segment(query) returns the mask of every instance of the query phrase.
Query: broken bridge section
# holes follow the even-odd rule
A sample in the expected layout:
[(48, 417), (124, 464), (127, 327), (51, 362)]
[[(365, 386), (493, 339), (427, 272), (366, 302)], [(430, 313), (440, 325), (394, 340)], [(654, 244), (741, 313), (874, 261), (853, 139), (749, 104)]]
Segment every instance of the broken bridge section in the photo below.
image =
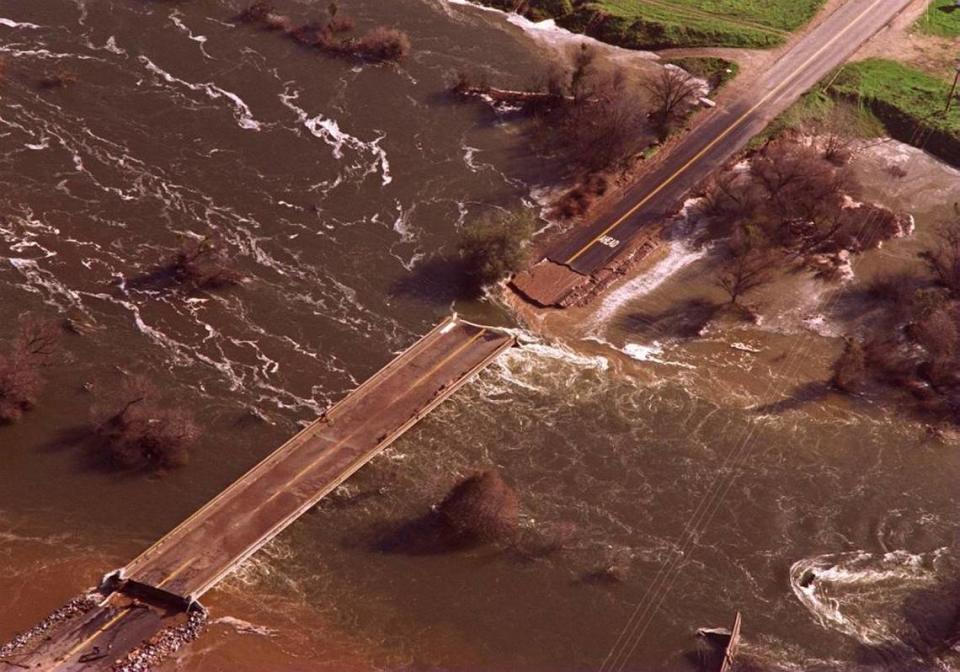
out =
[(198, 598), (409, 429), (516, 341), (505, 331), (466, 322), (455, 315), (444, 321), (324, 414), (126, 566), (106, 578), (101, 589), (108, 595), (102, 604), (47, 633), (41, 644), (28, 652), (29, 646), (0, 662), (0, 670), (31, 669), (64, 672), (122, 669), (114, 664), (150, 637), (156, 639), (186, 619), (187, 612), (201, 610)]

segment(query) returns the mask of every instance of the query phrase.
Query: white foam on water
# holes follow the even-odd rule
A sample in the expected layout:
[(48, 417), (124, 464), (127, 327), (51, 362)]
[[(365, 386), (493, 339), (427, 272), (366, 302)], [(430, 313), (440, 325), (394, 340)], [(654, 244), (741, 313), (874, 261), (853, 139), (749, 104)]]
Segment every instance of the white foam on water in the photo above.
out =
[(796, 562), (790, 569), (790, 583), (793, 593), (821, 626), (841, 632), (867, 645), (873, 646), (899, 642), (896, 618), (901, 609), (901, 602), (921, 588), (936, 585), (941, 579), (937, 572), (937, 562), (949, 549), (942, 548), (931, 553), (915, 554), (902, 550), (879, 554), (862, 551), (817, 556)]
[(36, 151), (42, 150), (50, 147), (50, 138), (47, 136), (43, 137), (39, 143), (28, 143), (24, 145), (27, 148)]
[(20, 22), (4, 17), (0, 17), (0, 25), (11, 28), (39, 29), (42, 27), (37, 24), (26, 22)]
[(220, 624), (227, 625), (240, 634), (250, 634), (268, 637), (274, 636), (276, 630), (267, 626), (254, 624), (248, 621), (230, 616), (223, 616), (208, 622), (208, 625), (213, 625)]
[[(414, 245), (418, 241), (417, 233), (410, 225), (410, 219), (417, 207), (415, 203), (410, 209), (404, 209), (402, 204), (398, 201), (396, 201), (397, 216), (394, 220), (392, 227), (395, 232), (399, 234), (401, 243)], [(419, 260), (426, 256), (418, 248), (410, 258), (406, 260), (393, 253), (391, 246), (391, 255), (395, 257), (404, 267), (408, 271), (412, 270)]]
[(68, 59), (85, 60), (93, 60), (102, 61), (102, 59), (87, 55), (72, 53), (64, 53), (52, 52), (46, 49), (20, 49), (10, 46), (0, 46), (0, 53), (6, 53), (18, 58), (31, 57), (54, 60)]
[(476, 155), (481, 149), (464, 144), (461, 147), (464, 152), (463, 159), (464, 157), (464, 162), (471, 171), (472, 172), (477, 173), (482, 167), (475, 162)]
[(194, 34), (191, 29), (182, 22), (179, 12), (175, 11), (168, 17), (175, 26), (181, 31), (185, 33), (190, 40), (198, 43), (201, 51), (205, 58), (213, 60), (212, 58), (205, 49), (205, 44), (208, 40), (207, 36)]
[(327, 117), (320, 113), (312, 116), (304, 109), (296, 104), (300, 95), (299, 91), (288, 88), (280, 96), (281, 103), (297, 115), (298, 120), (313, 136), (322, 140), (332, 148), (332, 153), (335, 159), (342, 160), (344, 156), (344, 147), (372, 155), (373, 159), (364, 175), (380, 172), (382, 186), (386, 186), (393, 181), (386, 152), (380, 145), (386, 136), (381, 135), (368, 143), (342, 130), (337, 120)]
[(235, 118), (242, 129), (260, 131), (262, 127), (261, 123), (254, 118), (249, 107), (238, 95), (219, 86), (212, 82), (198, 83), (189, 82), (176, 77), (158, 66), (148, 57), (142, 55), (137, 58), (151, 72), (170, 84), (177, 84), (187, 88), (192, 91), (205, 93), (210, 99), (215, 100), (225, 98), (231, 102)]
[(554, 47), (562, 47), (585, 44), (601, 50), (607, 54), (616, 58), (634, 61), (639, 59), (647, 61), (656, 61), (659, 57), (653, 52), (622, 48), (600, 41), (588, 36), (570, 31), (557, 25), (553, 19), (536, 22), (514, 12), (506, 12), (495, 8), (465, 0), (442, 0), (449, 5), (466, 6), (501, 16), (508, 22), (523, 31), (534, 39)]
[(706, 248), (694, 249), (682, 242), (672, 241), (669, 245), (669, 252), (647, 272), (637, 276), (606, 295), (593, 315), (595, 325), (590, 333), (595, 336), (604, 328), (620, 309), (630, 302), (653, 291), (680, 270), (701, 259), (708, 253)]
[(119, 55), (126, 55), (127, 51), (119, 47), (117, 44), (115, 36), (111, 35), (108, 38), (104, 47), (105, 51)]
[(45, 303), (62, 309), (69, 308), (82, 308), (82, 303), (79, 294), (59, 281), (53, 273), (39, 267), (37, 261), (33, 259), (12, 257), (7, 259), (11, 266), (20, 272), (27, 282), (20, 286), (27, 291), (41, 295)]
[(659, 357), (663, 352), (663, 346), (655, 340), (652, 344), (646, 345), (634, 343), (626, 343), (621, 350), (625, 354), (638, 361), (649, 362), (659, 362), (663, 361)]
[(486, 394), (502, 394), (510, 388), (518, 388), (538, 392), (546, 392), (557, 385), (562, 386), (584, 372), (606, 372), (610, 366), (609, 358), (599, 355), (586, 355), (558, 342), (547, 342), (521, 330), (511, 330), (520, 342), (522, 347), (506, 349), (490, 366), (494, 379), (482, 378), (478, 383)]

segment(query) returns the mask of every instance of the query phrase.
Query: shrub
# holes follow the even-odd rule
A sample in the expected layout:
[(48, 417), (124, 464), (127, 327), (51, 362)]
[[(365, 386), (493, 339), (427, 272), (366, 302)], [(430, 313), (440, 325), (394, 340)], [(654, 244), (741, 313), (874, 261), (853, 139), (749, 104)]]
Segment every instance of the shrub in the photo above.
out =
[(503, 480), (497, 472), (488, 470), (471, 475), (456, 485), (437, 508), (438, 513), (447, 528), (460, 540), (475, 542), (492, 542), (512, 539), (518, 527), (519, 497)]
[(575, 11), (571, 0), (529, 0), (526, 15), (534, 21), (563, 17)]
[(373, 29), (358, 39), (348, 41), (345, 46), (340, 48), (367, 59), (383, 61), (396, 61), (401, 59), (409, 53), (411, 47), (409, 37), (402, 31), (385, 26), (381, 26)]
[(938, 283), (949, 290), (955, 298), (960, 298), (960, 212), (957, 212), (954, 220), (943, 224), (937, 233), (937, 245), (935, 249), (921, 252), (919, 256)]
[(188, 460), (189, 450), (199, 435), (199, 429), (190, 411), (185, 408), (164, 406), (151, 384), (138, 377), (124, 385), (119, 399), (113, 402), (110, 412), (102, 413), (96, 425), (95, 432), (104, 455), (116, 466), (122, 468), (139, 468), (168, 469), (185, 465)]
[(899, 344), (893, 340), (874, 339), (868, 342), (864, 349), (866, 365), (869, 371), (877, 377), (892, 385), (908, 388), (912, 386), (916, 367), (915, 363)]
[(910, 337), (928, 353), (934, 359), (943, 358), (950, 359), (957, 354), (958, 346), (960, 342), (960, 334), (955, 316), (951, 310), (944, 307), (932, 312), (929, 316), (911, 325), (908, 330)]
[(867, 374), (866, 357), (863, 346), (858, 340), (851, 338), (846, 340), (845, 348), (834, 364), (831, 383), (835, 388), (848, 393), (853, 393), (864, 384)]
[(534, 216), (528, 211), (522, 210), (514, 213), (501, 213), (484, 217), (469, 227), (464, 234), (460, 247), (460, 255), (464, 263), (465, 272), (477, 291), (484, 285), (497, 282), (509, 276), (523, 267), (528, 259), (527, 243), (534, 230)]
[(242, 281), (242, 275), (231, 268), (232, 259), (223, 244), (215, 238), (207, 237), (199, 241), (186, 243), (166, 264), (166, 271), (174, 281), (189, 290), (204, 289), (218, 289), (238, 284)]

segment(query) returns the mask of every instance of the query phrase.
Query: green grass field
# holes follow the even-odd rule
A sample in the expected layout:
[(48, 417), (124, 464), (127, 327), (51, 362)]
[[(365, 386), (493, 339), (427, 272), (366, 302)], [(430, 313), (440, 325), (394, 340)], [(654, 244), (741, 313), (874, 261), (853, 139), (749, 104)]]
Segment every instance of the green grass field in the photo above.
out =
[(916, 27), (920, 32), (941, 37), (955, 37), (960, 36), (960, 7), (956, 7), (956, 0), (934, 0), (930, 5), (925, 15), (918, 20)]
[(845, 66), (833, 82), (830, 91), (873, 105), (881, 119), (892, 110), (912, 123), (960, 137), (960, 104), (954, 104), (949, 115), (944, 114), (951, 83), (893, 61), (881, 59), (870, 59)]
[[(631, 48), (648, 49), (717, 46), (767, 48), (783, 43), (790, 32), (807, 23), (823, 5), (826, 0), (528, 0), (527, 15), (533, 19), (556, 18), (561, 25), (578, 32), (587, 32), (604, 41)], [(484, 3), (506, 9), (516, 6), (514, 0), (479, 0)]]
[[(727, 20), (734, 23), (739, 22), (788, 31), (792, 31), (808, 22), (824, 4), (822, 0), (667, 0), (661, 4), (674, 6), (678, 12), (689, 10), (712, 15), (718, 20)], [(638, 12), (643, 12), (642, 5), (653, 4), (637, 0), (604, 0), (598, 4), (631, 4), (638, 7)]]

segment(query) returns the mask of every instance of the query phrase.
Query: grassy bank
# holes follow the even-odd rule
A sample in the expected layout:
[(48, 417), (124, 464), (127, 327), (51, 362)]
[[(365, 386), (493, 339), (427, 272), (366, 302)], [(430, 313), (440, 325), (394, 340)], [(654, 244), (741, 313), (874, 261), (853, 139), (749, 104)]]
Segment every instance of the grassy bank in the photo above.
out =
[(755, 142), (759, 143), (790, 128), (815, 128), (844, 106), (855, 108), (843, 133), (868, 137), (884, 134), (924, 149), (954, 165), (960, 166), (960, 104), (954, 104), (949, 114), (944, 114), (951, 83), (893, 61), (881, 59), (870, 59), (845, 66), (831, 75), (773, 122)]
[(852, 98), (872, 107), (879, 117), (883, 119), (893, 113), (907, 120), (919, 129), (927, 129), (954, 136), (960, 141), (960, 105), (954, 104), (949, 114), (944, 114), (951, 83), (893, 61), (881, 59), (870, 59), (846, 66), (838, 74), (830, 87), (831, 93)]
[(585, 33), (607, 42), (628, 48), (647, 49), (718, 46), (739, 47), (771, 47), (781, 44), (792, 31), (808, 22), (824, 4), (823, 0), (698, 0), (478, 0), (486, 4), (510, 11), (517, 9), (533, 20), (553, 18), (561, 25), (573, 31)]
[(931, 35), (943, 37), (955, 37), (960, 36), (960, 9), (956, 5), (955, 0), (933, 0), (924, 16), (917, 22), (916, 27), (920, 32)]

